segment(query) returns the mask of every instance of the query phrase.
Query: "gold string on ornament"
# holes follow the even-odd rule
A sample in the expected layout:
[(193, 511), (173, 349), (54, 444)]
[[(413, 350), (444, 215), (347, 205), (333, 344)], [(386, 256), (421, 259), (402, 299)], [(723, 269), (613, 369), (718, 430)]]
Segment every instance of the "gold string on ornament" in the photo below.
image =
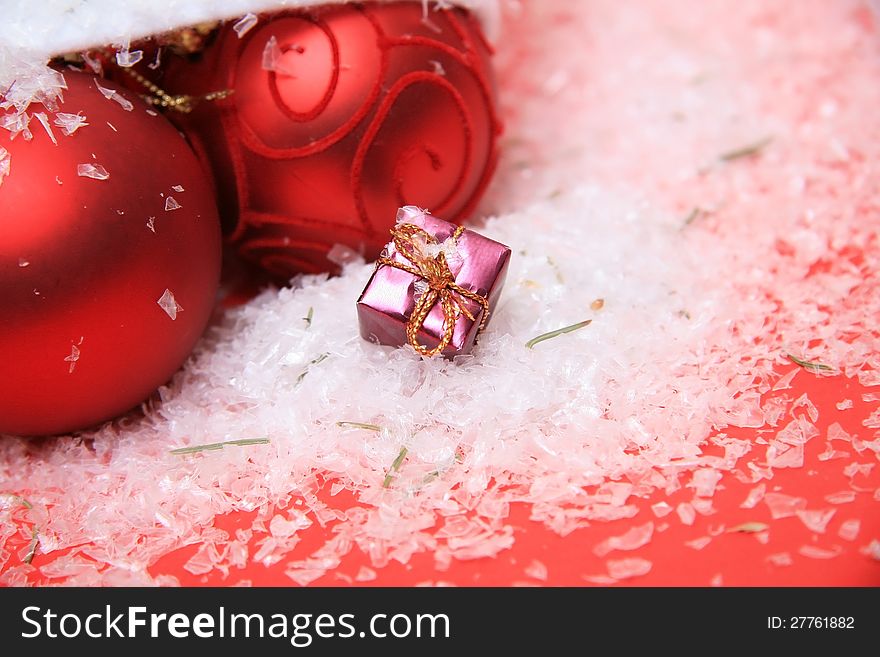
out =
[[(427, 282), (429, 288), (418, 300), (407, 324), (406, 333), (409, 344), (421, 355), (431, 357), (441, 353), (451, 342), (457, 315), (459, 311), (471, 320), (476, 320), (464, 303), (467, 298), (481, 305), (484, 311), (478, 334), (485, 328), (489, 314), (489, 303), (487, 298), (459, 286), (450, 270), (443, 250), (433, 257), (424, 255), (416, 243), (416, 237), (428, 244), (436, 245), (437, 241), (433, 236), (414, 224), (400, 224), (390, 231), (397, 250), (410, 264), (402, 263), (387, 257), (379, 257), (377, 265), (386, 265), (409, 273)], [(443, 312), (443, 332), (438, 345), (432, 349), (418, 343), (418, 335), (438, 298)], [(453, 239), (457, 241), (464, 229), (460, 225), (453, 234)]]
[(148, 90), (151, 94), (142, 94), (141, 97), (150, 105), (183, 113), (190, 113), (198, 102), (220, 100), (228, 97), (234, 93), (233, 89), (216, 91), (197, 96), (187, 94), (173, 95), (169, 94), (137, 72), (129, 67), (125, 71)]

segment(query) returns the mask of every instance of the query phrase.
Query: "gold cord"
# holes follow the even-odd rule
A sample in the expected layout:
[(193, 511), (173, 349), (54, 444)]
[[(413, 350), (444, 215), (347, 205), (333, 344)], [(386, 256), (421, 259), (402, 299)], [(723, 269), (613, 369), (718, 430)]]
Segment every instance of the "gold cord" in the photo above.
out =
[(127, 73), (146, 88), (152, 95), (145, 94), (141, 96), (148, 104), (182, 113), (190, 113), (198, 102), (219, 100), (227, 97), (234, 93), (232, 89), (211, 92), (200, 96), (182, 95), (170, 95), (159, 87), (131, 68), (125, 68)]
[[(437, 244), (436, 239), (421, 228), (412, 224), (400, 224), (390, 231), (397, 251), (411, 264), (402, 263), (386, 257), (380, 257), (377, 261), (377, 266), (386, 265), (405, 271), (428, 282), (428, 289), (418, 300), (407, 324), (406, 333), (409, 344), (421, 355), (431, 357), (441, 353), (451, 342), (458, 310), (473, 322), (474, 317), (464, 304), (465, 298), (482, 305), (484, 312), (478, 332), (483, 330), (488, 320), (489, 310), (488, 299), (458, 285), (448, 266), (445, 254), (441, 251), (436, 257), (426, 257), (415, 243), (416, 235), (427, 244)], [(418, 334), (438, 299), (444, 314), (443, 331), (439, 344), (431, 350), (418, 342)], [(465, 228), (459, 226), (452, 236), (457, 241)]]

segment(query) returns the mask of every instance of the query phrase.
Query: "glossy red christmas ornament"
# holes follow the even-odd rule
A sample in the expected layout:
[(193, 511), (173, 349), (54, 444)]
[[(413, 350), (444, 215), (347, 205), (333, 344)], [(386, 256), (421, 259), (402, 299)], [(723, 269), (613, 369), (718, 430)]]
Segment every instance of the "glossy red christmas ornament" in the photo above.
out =
[(221, 217), (230, 238), (244, 255), (277, 275), (333, 270), (326, 253), (338, 242), (374, 258), (379, 254), (400, 206), (418, 205), (459, 224), (473, 208), (490, 179), (496, 160), (496, 139), (499, 133), (489, 48), (474, 17), (460, 8), (431, 12), (425, 18), (421, 2), (333, 6), (265, 16), (240, 38), (230, 24), (222, 28), (212, 43), (191, 60), (170, 60), (160, 84), (168, 93), (198, 95), (225, 89), (235, 92), (224, 100), (199, 103), (191, 114), (170, 113), (215, 171)]
[(212, 188), (185, 140), (166, 119), (149, 109), (136, 96), (92, 75), (66, 71), (67, 91), (57, 113), (33, 104), (29, 111), (43, 114), (47, 128), (34, 118), (29, 125), (34, 138), (28, 142), (21, 133), (11, 142), (4, 130), (0, 144), (7, 151), (9, 171), (0, 188), (0, 433), (33, 435), (61, 433), (86, 428), (113, 417), (140, 403), (158, 386), (166, 382), (186, 358), (205, 327), (214, 304), (220, 268), (220, 230)]

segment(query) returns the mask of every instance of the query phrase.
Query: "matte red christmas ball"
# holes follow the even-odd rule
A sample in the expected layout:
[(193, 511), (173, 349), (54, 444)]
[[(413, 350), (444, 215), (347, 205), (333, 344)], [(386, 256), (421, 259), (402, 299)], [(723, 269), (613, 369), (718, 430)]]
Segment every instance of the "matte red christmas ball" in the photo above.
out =
[(175, 127), (132, 94), (91, 75), (65, 71), (67, 90), (57, 112), (32, 104), (29, 110), (35, 117), (42, 113), (46, 128), (36, 117), (30, 123), (31, 141), (23, 135), (0, 141), (10, 170), (0, 184), (0, 414), (0, 433), (31, 435), (64, 433), (89, 427), (131, 409), (169, 379), (187, 357), (203, 330), (212, 310), (219, 278), (221, 235), (212, 188), (195, 155)]
[(242, 254), (278, 275), (333, 270), (326, 253), (338, 242), (374, 258), (379, 254), (400, 206), (417, 204), (450, 221), (461, 222), (476, 205), (496, 164), (496, 140), (501, 128), (496, 116), (491, 53), (476, 19), (463, 9), (432, 11), (425, 18), (421, 1), (400, 3), (335, 6), (265, 16), (240, 38), (230, 25), (221, 28), (214, 41), (192, 59), (170, 61), (160, 84), (168, 93), (198, 95), (231, 89), (232, 95), (222, 100), (200, 102), (190, 114), (169, 113), (214, 169), (221, 216), (225, 229)]

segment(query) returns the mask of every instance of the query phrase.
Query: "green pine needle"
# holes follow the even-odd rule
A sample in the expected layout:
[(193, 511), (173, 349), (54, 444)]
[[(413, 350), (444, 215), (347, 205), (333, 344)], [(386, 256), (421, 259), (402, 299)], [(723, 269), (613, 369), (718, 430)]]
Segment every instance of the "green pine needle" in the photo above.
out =
[(393, 462), (391, 467), (394, 472), (398, 471), (407, 455), (408, 451), (406, 447), (402, 447), (399, 453)]
[(704, 212), (699, 206), (694, 206), (684, 220), (683, 225), (687, 226), (694, 222), (697, 218), (701, 216)]
[(365, 423), (350, 421), (337, 421), (336, 424), (340, 427), (347, 427), (356, 428), (378, 432), (382, 430), (381, 426), (375, 424)]
[(271, 442), (269, 438), (255, 438), (251, 439), (241, 439), (186, 447), (170, 450), (169, 454), (184, 455), (203, 452), (220, 450), (227, 446), (243, 446), (264, 444), (268, 444)]
[(325, 360), (330, 356), (329, 352), (325, 352), (314, 359), (308, 363), (302, 372), (298, 377), (296, 383), (297, 386), (302, 383), (302, 382), (308, 373), (311, 366), (318, 364)]
[(383, 488), (389, 488), (394, 479), (394, 473), (398, 472), (407, 455), (408, 451), (406, 447), (402, 447), (396, 458), (392, 463), (391, 467), (383, 482)]
[(9, 493), (0, 493), (0, 496), (7, 497), (13, 502), (19, 504), (27, 509), (32, 509), (33, 505), (26, 499), (18, 495), (13, 494)]
[(819, 362), (803, 360), (791, 354), (786, 354), (786, 357), (791, 361), (805, 369), (816, 372), (817, 371), (833, 371), (834, 368), (825, 364)]
[(751, 144), (722, 153), (718, 158), (723, 162), (728, 162), (757, 155), (768, 145), (772, 142), (772, 137), (768, 136)]
[(547, 256), (547, 261), (550, 266), (554, 269), (557, 281), (561, 284), (564, 284), (564, 279), (560, 269), (551, 256)]
[(31, 540), (29, 546), (28, 552), (24, 558), (24, 563), (31, 564), (36, 553), (36, 548), (37, 550), (39, 531), (35, 525), (32, 530), (32, 535)]
[(430, 472), (423, 477), (422, 484), (425, 485), (431, 482), (439, 477), (456, 465), (461, 465), (464, 461), (464, 456), (460, 450), (456, 450), (453, 464), (445, 467), (442, 467)]
[(769, 529), (769, 525), (759, 522), (746, 522), (728, 529), (726, 533), (757, 533), (765, 531)]
[(525, 346), (530, 349), (541, 342), (554, 338), (559, 336), (585, 327), (592, 323), (592, 318), (563, 328), (562, 328), (540, 335), (528, 341)]

